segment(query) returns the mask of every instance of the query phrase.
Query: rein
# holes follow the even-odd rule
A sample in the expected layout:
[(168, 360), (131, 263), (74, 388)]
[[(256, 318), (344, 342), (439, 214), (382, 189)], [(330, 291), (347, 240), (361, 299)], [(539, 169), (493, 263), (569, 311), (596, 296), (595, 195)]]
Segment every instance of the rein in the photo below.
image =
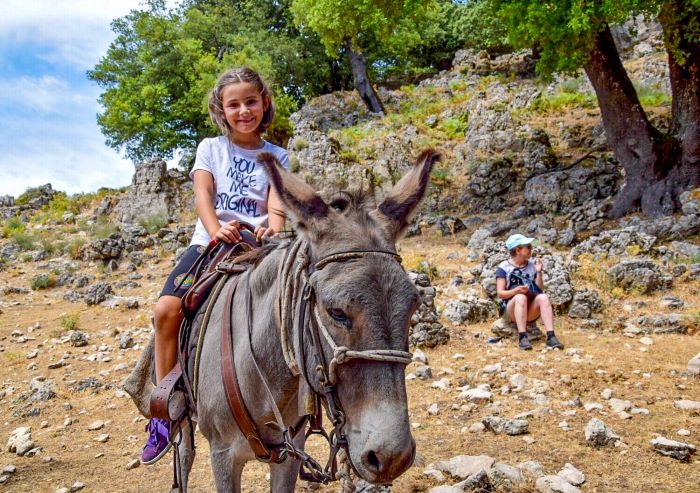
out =
[[(293, 428), (286, 426), (269, 386), (257, 363), (252, 346), (252, 295), (249, 288), (247, 293), (248, 321), (248, 341), (254, 368), (258, 374), (273, 411), (275, 422), (267, 423), (268, 427), (282, 433), (284, 443), (269, 447), (262, 443), (257, 433), (253, 436), (245, 434), (258, 459), (265, 462), (283, 462), (288, 456), (302, 461), (300, 476), (304, 480), (325, 483), (338, 479), (349, 481), (349, 467), (346, 463), (343, 471), (338, 471), (338, 456), (349, 463), (348, 442), (344, 431), (345, 415), (337, 398), (336, 388), (338, 367), (354, 359), (359, 359), (409, 365), (412, 360), (412, 354), (404, 351), (387, 349), (355, 350), (337, 344), (321, 317), (314, 297), (314, 274), (332, 262), (341, 262), (371, 256), (383, 256), (401, 262), (401, 257), (394, 252), (377, 250), (348, 251), (332, 254), (320, 259), (311, 267), (308, 244), (300, 237), (290, 245), (280, 262), (278, 273), (281, 284), (277, 307), (279, 319), (280, 339), (285, 360), (293, 376), (303, 375), (305, 382), (314, 395), (314, 404), (321, 400), (333, 427), (329, 434), (322, 427), (318, 404)], [(311, 423), (305, 438), (318, 433), (328, 441), (330, 449), (329, 458), (325, 468), (293, 443), (293, 438), (306, 424), (307, 420)], [(311, 354), (316, 372), (314, 379), (307, 372), (307, 347), (303, 341), (307, 335), (311, 340)], [(324, 354), (322, 340), (332, 350), (333, 358), (327, 362)], [(296, 326), (299, 355), (295, 351), (290, 336)], [(264, 446), (261, 454), (259, 446)]]

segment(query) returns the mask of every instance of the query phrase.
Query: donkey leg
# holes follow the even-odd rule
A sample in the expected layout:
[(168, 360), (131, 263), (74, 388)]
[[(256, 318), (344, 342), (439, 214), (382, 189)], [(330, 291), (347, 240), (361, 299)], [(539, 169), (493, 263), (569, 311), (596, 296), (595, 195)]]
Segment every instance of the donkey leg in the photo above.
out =
[(211, 449), (211, 454), (210, 452), (212, 470), (214, 477), (217, 491), (221, 493), (240, 493), (241, 489), (241, 476), (246, 461), (239, 458), (234, 447), (221, 448), (217, 448), (214, 443), (210, 443)]
[[(300, 469), (301, 461), (297, 459), (286, 458), (288, 459), (279, 464), (270, 464), (270, 479), (271, 477), (270, 490), (273, 493), (293, 493), (295, 490), (295, 486)], [(305, 441), (304, 430), (302, 430), (293, 440), (296, 447), (303, 451)]]
[(186, 419), (183, 423), (180, 431), (181, 435), (181, 441), (178, 447), (179, 451), (179, 462), (180, 480), (183, 491), (188, 491), (188, 478), (196, 455), (193, 441), (194, 425), (195, 424)]

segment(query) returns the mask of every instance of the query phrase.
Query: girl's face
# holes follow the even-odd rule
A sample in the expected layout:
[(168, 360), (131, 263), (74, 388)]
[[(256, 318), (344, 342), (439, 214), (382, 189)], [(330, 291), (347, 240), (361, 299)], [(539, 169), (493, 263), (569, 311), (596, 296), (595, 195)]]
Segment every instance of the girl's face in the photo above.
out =
[(522, 258), (528, 259), (531, 257), (532, 251), (532, 247), (530, 244), (526, 244), (521, 246), (516, 249), (516, 256), (518, 255)]
[(222, 102), (225, 118), (233, 132), (232, 136), (235, 141), (239, 138), (252, 137), (258, 138), (258, 128), (263, 118), (265, 112), (270, 102), (258, 91), (254, 85), (248, 82), (237, 82), (237, 83), (227, 85), (222, 92)]

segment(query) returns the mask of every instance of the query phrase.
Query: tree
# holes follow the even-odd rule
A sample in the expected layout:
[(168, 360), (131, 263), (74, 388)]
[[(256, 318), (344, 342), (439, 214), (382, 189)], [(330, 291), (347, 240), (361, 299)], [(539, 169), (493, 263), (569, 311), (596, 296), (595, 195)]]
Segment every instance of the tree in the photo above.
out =
[[(522, 0), (492, 0), (494, 9), (508, 26), (512, 40), (522, 46), (538, 46), (540, 57), (538, 69), (544, 76), (556, 71), (572, 71), (582, 66), (596, 93), (608, 143), (625, 170), (625, 185), (617, 195), (610, 216), (619, 217), (638, 208), (649, 216), (667, 215), (678, 209), (678, 196), (683, 190), (700, 185), (700, 0), (561, 0), (541, 2)], [(671, 125), (664, 134), (652, 124), (640, 103), (635, 88), (622, 64), (609, 25), (625, 22), (633, 13), (656, 17), (662, 26), (670, 71), (672, 98)]]
[(109, 146), (124, 151), (128, 158), (139, 161), (155, 157), (171, 158), (176, 151), (185, 151), (184, 166), (191, 166), (194, 149), (203, 138), (215, 135), (219, 132), (209, 121), (206, 96), (220, 74), (229, 67), (245, 64), (259, 71), (272, 85), (277, 112), (274, 124), (267, 132), (267, 139), (285, 146), (292, 129), (288, 117), (301, 102), (320, 93), (336, 89), (336, 62), (328, 56), (317, 38), (308, 34), (301, 35), (292, 20), (287, 1), (269, 0), (247, 0), (234, 2), (227, 0), (189, 1), (174, 9), (168, 9), (162, 0), (150, 0), (145, 10), (135, 10), (111, 23), (116, 36), (106, 54), (88, 74), (103, 90), (99, 100), (103, 108), (97, 119)]
[(291, 9), (297, 22), (302, 28), (307, 27), (318, 34), (329, 55), (333, 56), (343, 49), (348, 58), (352, 69), (354, 85), (368, 109), (376, 113), (383, 112), (384, 108), (372, 85), (368, 69), (367, 51), (378, 43), (390, 45), (397, 50), (400, 48), (405, 50), (420, 43), (420, 33), (418, 29), (402, 29), (411, 24), (419, 24), (429, 11), (435, 9), (437, 5), (434, 0), (385, 0), (378, 2), (372, 2), (361, 0), (292, 0)]

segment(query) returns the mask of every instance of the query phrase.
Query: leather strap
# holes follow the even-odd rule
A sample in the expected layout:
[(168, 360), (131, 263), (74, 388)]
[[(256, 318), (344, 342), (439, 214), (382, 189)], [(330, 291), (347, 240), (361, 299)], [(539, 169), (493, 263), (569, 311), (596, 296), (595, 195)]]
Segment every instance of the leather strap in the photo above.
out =
[(224, 317), (223, 318), (221, 342), (222, 376), (226, 396), (229, 408), (239, 428), (246, 438), (257, 459), (264, 462), (275, 462), (279, 454), (278, 450), (271, 450), (261, 441), (257, 428), (246, 407), (237, 380), (233, 348), (231, 319), (233, 300), (240, 276), (238, 275), (233, 278), (226, 297)]
[(150, 413), (152, 417), (170, 420), (174, 420), (179, 418), (179, 416), (170, 417), (169, 412), (169, 400), (172, 393), (179, 380), (182, 376), (182, 371), (179, 362), (160, 382), (154, 389), (151, 395), (150, 404)]

